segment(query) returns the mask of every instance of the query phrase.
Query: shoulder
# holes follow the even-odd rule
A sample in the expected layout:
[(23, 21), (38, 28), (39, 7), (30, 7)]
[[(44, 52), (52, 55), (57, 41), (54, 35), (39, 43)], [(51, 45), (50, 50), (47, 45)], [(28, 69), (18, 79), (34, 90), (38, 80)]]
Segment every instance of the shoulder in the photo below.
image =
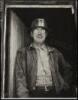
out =
[(62, 55), (61, 51), (59, 50), (55, 47), (48, 46), (49, 53), (50, 52), (51, 52), (57, 55)]
[(55, 53), (60, 53), (58, 54), (62, 53), (55, 47), (48, 46), (48, 50)]
[(17, 55), (20, 54), (25, 54), (27, 50), (27, 47), (22, 47), (24, 48), (19, 48), (17, 51)]

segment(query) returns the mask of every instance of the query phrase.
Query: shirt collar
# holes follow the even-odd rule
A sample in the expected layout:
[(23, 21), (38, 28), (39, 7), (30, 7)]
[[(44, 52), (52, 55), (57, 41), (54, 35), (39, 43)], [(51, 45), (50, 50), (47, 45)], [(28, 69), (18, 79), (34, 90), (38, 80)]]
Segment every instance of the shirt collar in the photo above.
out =
[[(54, 48), (53, 47), (49, 47), (47, 44), (46, 46), (49, 53), (54, 51)], [(35, 49), (33, 42), (31, 45), (30, 43), (29, 49), (32, 49), (30, 50)]]

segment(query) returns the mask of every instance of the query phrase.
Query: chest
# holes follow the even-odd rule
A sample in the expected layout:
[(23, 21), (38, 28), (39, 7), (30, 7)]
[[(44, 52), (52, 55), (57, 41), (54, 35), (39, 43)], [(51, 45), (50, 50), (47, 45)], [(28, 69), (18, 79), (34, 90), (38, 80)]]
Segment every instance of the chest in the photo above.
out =
[(35, 72), (36, 73), (38, 67), (37, 66), (41, 66), (41, 67), (39, 67), (39, 70), (42, 70), (42, 65), (43, 66), (47, 66), (45, 68), (45, 70), (49, 71), (49, 67), (49, 65), (51, 69), (50, 70), (54, 70), (54, 71), (58, 69), (57, 66), (58, 68), (57, 64), (58, 66), (58, 60), (57, 56), (51, 53), (47, 55), (47, 53), (41, 52), (41, 54), (40, 54), (33, 50), (34, 51), (27, 51), (27, 59), (26, 57), (27, 61), (27, 69), (28, 73), (34, 73)]

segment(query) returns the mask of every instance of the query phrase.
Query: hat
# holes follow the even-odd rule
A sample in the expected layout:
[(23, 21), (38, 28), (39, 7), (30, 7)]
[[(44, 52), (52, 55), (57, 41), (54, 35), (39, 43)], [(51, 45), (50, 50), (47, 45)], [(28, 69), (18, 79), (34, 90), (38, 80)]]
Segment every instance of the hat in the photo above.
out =
[(48, 27), (46, 22), (45, 19), (41, 18), (38, 18), (34, 20), (31, 25), (31, 29), (33, 29), (39, 27), (43, 28), (47, 30), (48, 30)]

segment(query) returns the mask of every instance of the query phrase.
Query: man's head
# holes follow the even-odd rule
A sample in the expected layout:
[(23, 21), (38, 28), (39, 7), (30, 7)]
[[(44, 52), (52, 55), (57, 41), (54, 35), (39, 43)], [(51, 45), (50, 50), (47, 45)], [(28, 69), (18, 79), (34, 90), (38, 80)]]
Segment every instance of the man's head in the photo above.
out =
[(32, 23), (31, 28), (32, 29), (31, 33), (31, 37), (32, 37), (34, 42), (41, 44), (44, 43), (45, 40), (47, 36), (47, 31), (48, 29), (45, 19), (41, 18), (37, 18), (39, 19), (35, 19)]

